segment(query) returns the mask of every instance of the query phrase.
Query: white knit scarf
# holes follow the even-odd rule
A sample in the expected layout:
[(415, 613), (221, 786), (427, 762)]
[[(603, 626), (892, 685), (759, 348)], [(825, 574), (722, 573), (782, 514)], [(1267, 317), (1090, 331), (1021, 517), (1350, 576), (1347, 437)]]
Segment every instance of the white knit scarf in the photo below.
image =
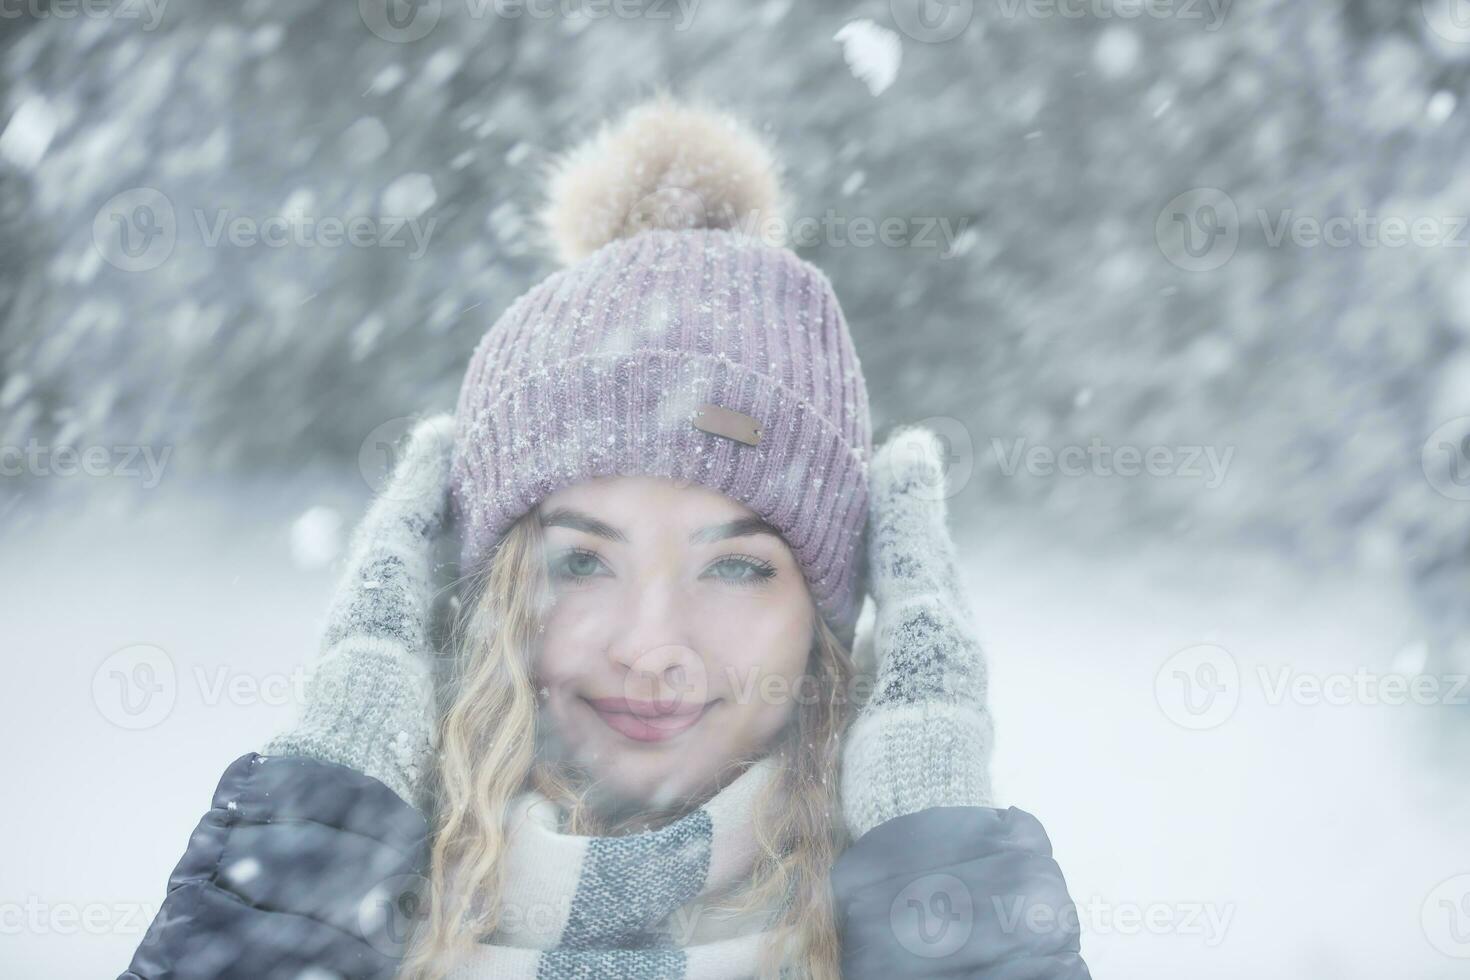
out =
[(719, 917), (705, 908), (706, 902), (748, 880), (758, 851), (753, 828), (754, 800), (776, 771), (768, 756), (747, 769), (698, 808), (657, 829), (625, 836), (593, 837), (561, 833), (557, 806), (537, 791), (522, 792), (512, 804), (500, 926), (470, 957), (447, 975), (447, 980), (573, 980), (741, 980), (755, 976), (760, 950), (780, 909), (769, 909), (740, 919)]

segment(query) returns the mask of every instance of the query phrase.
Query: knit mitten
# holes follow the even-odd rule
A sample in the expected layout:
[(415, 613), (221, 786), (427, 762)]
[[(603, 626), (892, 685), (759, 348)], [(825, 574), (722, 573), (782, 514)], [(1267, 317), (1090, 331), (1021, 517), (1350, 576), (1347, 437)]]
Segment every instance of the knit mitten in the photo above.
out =
[(935, 806), (991, 805), (989, 766), (994, 730), (987, 706), (987, 669), (968, 602), (960, 587), (952, 541), (947, 530), (941, 444), (933, 433), (918, 426), (899, 429), (874, 455), (870, 470), (868, 586), (876, 607), (873, 643), (875, 662), (872, 695), (859, 712), (844, 742), (841, 782), (844, 812), (853, 840), (887, 820)]
[(443, 414), (418, 421), (389, 479), (354, 532), (345, 569), (330, 606), (319, 660), (308, 682), (299, 725), (268, 742), (266, 754), (307, 756), (341, 764), (380, 780), (408, 803), (424, 809), (422, 795), (432, 757), (436, 717), (429, 621), (432, 609), (434, 543), (445, 522), (454, 416)]

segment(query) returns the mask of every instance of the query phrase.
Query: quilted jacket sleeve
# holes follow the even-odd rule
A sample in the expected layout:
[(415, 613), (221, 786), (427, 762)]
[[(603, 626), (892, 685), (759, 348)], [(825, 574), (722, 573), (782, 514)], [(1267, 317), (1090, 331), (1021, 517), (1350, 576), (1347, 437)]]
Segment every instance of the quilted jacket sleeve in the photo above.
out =
[(1080, 954), (1080, 930), (1076, 911), (1042, 825), (1027, 811), (976, 806), (939, 806), (891, 819), (873, 828), (841, 853), (831, 879), (842, 943), (843, 980), (888, 980), (892, 978), (963, 977), (978, 980), (1091, 980)]
[(378, 781), (343, 766), (301, 757), (248, 754), (234, 761), (222, 775), (209, 810), (199, 822), (169, 880), (165, 900), (121, 980), (269, 980), (306, 977), (391, 978), (401, 959), (426, 859), (427, 824), (423, 816)]

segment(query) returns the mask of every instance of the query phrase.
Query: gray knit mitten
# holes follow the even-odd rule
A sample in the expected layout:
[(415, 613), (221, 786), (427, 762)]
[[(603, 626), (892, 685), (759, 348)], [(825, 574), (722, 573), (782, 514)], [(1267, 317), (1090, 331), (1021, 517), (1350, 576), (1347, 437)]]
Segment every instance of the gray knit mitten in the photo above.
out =
[(265, 754), (307, 756), (348, 766), (383, 782), (407, 802), (423, 810), (425, 777), (432, 760), (436, 716), (429, 620), (432, 609), (434, 545), (446, 518), (454, 416), (445, 413), (417, 421), (390, 478), (354, 532), (345, 569), (330, 606), (319, 659), (308, 682), (299, 725), (269, 741)]
[(987, 706), (987, 669), (969, 604), (961, 589), (952, 541), (947, 530), (941, 443), (933, 433), (919, 426), (897, 430), (873, 456), (870, 472), (868, 583), (877, 610), (874, 631), (875, 674), (873, 692), (853, 723), (844, 743), (841, 779), (844, 812), (853, 840), (885, 821), (934, 806), (991, 805), (989, 766), (994, 730)]

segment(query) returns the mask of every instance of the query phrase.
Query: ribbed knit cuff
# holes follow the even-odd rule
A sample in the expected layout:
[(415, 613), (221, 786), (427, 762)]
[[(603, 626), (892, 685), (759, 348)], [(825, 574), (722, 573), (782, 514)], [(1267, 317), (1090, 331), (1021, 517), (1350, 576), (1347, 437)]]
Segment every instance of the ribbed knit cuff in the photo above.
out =
[(926, 701), (910, 704), (891, 704), (862, 712), (847, 733), (842, 763), (843, 811), (854, 840), (885, 821), (936, 806), (993, 805), (988, 766), (993, 744), (993, 725), (989, 711), (974, 704)]
[(433, 684), (427, 659), (407, 656), (397, 644), (368, 636), (344, 639), (320, 661), (311, 677), (303, 716), (297, 727), (268, 741), (263, 754), (304, 756), (347, 766), (384, 783), (406, 802), (424, 812), (427, 805), (422, 793), (433, 757)]

